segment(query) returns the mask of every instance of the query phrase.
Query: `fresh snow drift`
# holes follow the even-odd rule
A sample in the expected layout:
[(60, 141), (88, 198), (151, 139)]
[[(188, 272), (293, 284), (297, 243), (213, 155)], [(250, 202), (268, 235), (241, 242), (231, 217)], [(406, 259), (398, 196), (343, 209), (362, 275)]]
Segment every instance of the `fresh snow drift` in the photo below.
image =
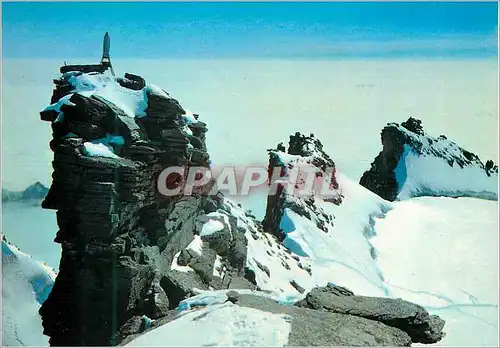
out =
[[(65, 73), (62, 77), (67, 80), (73, 88), (72, 93), (65, 95), (55, 103), (46, 107), (44, 111), (53, 110), (60, 113), (62, 105), (75, 106), (70, 100), (74, 93), (89, 97), (93, 95), (102, 98), (111, 103), (123, 111), (128, 117), (133, 118), (137, 117), (140, 118), (146, 116), (146, 110), (148, 106), (148, 93), (162, 96), (166, 98), (170, 98), (169, 94), (159, 87), (152, 84), (148, 84), (143, 88), (139, 90), (135, 90), (121, 86), (118, 82), (116, 78), (107, 71), (104, 73), (82, 73), (77, 71)], [(188, 125), (195, 124), (198, 122), (193, 113), (188, 111), (184, 116), (185, 123)]]
[[(202, 225), (197, 228), (202, 236), (210, 236), (226, 226), (230, 228), (228, 217), (236, 219), (236, 229), (232, 233), (245, 233), (247, 244), (246, 266), (255, 276), (255, 282), (259, 289), (280, 294), (283, 303), (292, 303), (303, 298), (312, 288), (330, 283), (340, 284), (361, 295), (372, 296), (384, 296), (389, 292), (383, 281), (381, 273), (374, 258), (374, 250), (369, 241), (373, 233), (374, 218), (383, 216), (386, 211), (390, 209), (391, 203), (385, 201), (373, 193), (342, 175), (337, 173), (337, 179), (344, 201), (339, 205), (319, 199), (314, 202), (318, 210), (331, 218), (332, 224), (327, 225), (328, 231), (320, 230), (316, 220), (311, 220), (298, 214), (291, 209), (285, 208), (281, 226), (287, 235), (282, 244), (272, 233), (264, 233), (262, 225), (242, 207), (224, 197), (224, 208), (198, 218)], [(174, 258), (171, 269), (185, 272), (190, 270), (190, 266), (178, 266), (177, 261), (178, 253)]]
[(40, 306), (47, 298), (52, 288), (56, 276), (52, 269), (41, 263), (32, 259), (29, 255), (22, 252), (3, 238), (2, 243), (2, 320), (3, 326), (2, 345), (9, 346), (48, 346), (48, 337), (43, 335), (43, 329), (38, 310)]
[(169, 323), (147, 332), (126, 345), (134, 347), (141, 346), (230, 346), (283, 346), (287, 344), (291, 327), (290, 320), (286, 315), (274, 314), (250, 308), (241, 307), (228, 302), (223, 304), (216, 304), (203, 309), (190, 312)]
[(99, 143), (85, 142), (83, 146), (84, 146), (84, 150), (86, 155), (93, 157), (100, 157), (117, 158), (118, 156), (114, 153), (112, 148), (102, 143)]
[(119, 148), (125, 144), (125, 139), (121, 136), (115, 136), (108, 134), (106, 135), (108, 136), (87, 142), (83, 144), (84, 153), (89, 156), (94, 157), (99, 157), (118, 158), (115, 152), (115, 147)]
[[(366, 189), (342, 175), (336, 174), (346, 200), (339, 206), (326, 202), (320, 202), (319, 205), (326, 213), (335, 215), (334, 226), (330, 226), (327, 233), (317, 227), (315, 223), (286, 208), (282, 225), (291, 229), (284, 231), (288, 234), (282, 246), (272, 235), (254, 233), (260, 229), (254, 219), (246, 214), (244, 210), (226, 198), (227, 211), (237, 218), (238, 227), (244, 230), (248, 243), (247, 266), (255, 272), (257, 285), (260, 289), (281, 293), (289, 297), (291, 302), (303, 298), (310, 289), (317, 286), (324, 286), (329, 282), (340, 284), (361, 295), (372, 296), (384, 296), (387, 292), (381, 274), (373, 257), (372, 248), (367, 238), (372, 234), (374, 217), (381, 216), (390, 208), (390, 204)], [(297, 283), (303, 290), (299, 290), (290, 283)]]
[(329, 225), (327, 233), (318, 228), (315, 222), (302, 216), (287, 208), (281, 222), (281, 226), (286, 237), (283, 243), (290, 249), (304, 252), (311, 268), (312, 276), (306, 287), (307, 291), (316, 286), (324, 286), (328, 281), (345, 286), (356, 293), (368, 296), (382, 296), (388, 293), (382, 281), (382, 275), (376, 264), (369, 240), (374, 216), (382, 216), (390, 206), (380, 198), (340, 174), (336, 174), (344, 200), (339, 206), (319, 199), (315, 202), (317, 207), (321, 208), (325, 213), (335, 217), (333, 221), (334, 225)]
[(451, 198), (421, 197), (402, 202), (396, 202), (385, 218), (377, 219), (375, 226), (376, 235), (371, 241), (377, 248), (379, 265), (382, 270), (386, 284), (391, 290), (392, 295), (419, 304), (446, 321), (445, 331), (448, 335), (437, 345), (452, 346), (498, 346), (498, 258), (494, 255), (498, 255), (498, 202), (471, 198)]
[[(306, 219), (293, 212), (286, 216), (300, 232), (291, 237), (310, 255), (306, 257), (292, 253), (292, 258), (285, 258), (284, 247), (273, 238), (263, 235), (256, 239), (253, 232), (260, 227), (242, 209), (225, 198), (225, 203), (232, 215), (238, 218), (238, 227), (244, 227), (248, 242), (247, 266), (255, 272), (257, 285), (270, 293), (265, 295), (283, 304), (291, 304), (303, 298), (312, 287), (330, 282), (345, 286), (368, 295), (402, 298), (420, 305), (446, 320), (445, 328), (446, 336), (438, 345), (450, 346), (479, 345), (497, 345), (498, 317), (497, 283), (491, 280), (496, 278), (498, 267), (494, 255), (498, 254), (497, 217), (498, 202), (471, 198), (452, 198), (422, 197), (400, 202), (385, 201), (341, 174), (336, 175), (344, 197), (341, 205), (330, 206), (335, 215), (334, 237), (328, 238), (322, 230), (316, 228)], [(202, 291), (197, 295), (181, 302), (178, 309), (182, 312), (201, 307), (219, 305), (227, 301), (226, 290), (214, 291)], [(292, 279), (305, 288), (303, 294), (290, 284)], [(300, 240), (296, 235), (304, 236)], [(245, 290), (254, 294), (260, 293)]]
[(404, 167), (404, 175), (395, 175), (400, 186), (398, 196), (398, 200), (404, 200), (412, 197), (429, 196), (463, 196), (476, 197), (496, 200), (498, 188), (498, 175), (494, 175), (488, 176), (483, 168), (477, 166), (469, 165), (461, 168), (456, 164), (450, 166), (449, 162), (445, 159), (423, 154), (421, 155), (417, 154), (405, 145), (406, 150), (397, 166)]

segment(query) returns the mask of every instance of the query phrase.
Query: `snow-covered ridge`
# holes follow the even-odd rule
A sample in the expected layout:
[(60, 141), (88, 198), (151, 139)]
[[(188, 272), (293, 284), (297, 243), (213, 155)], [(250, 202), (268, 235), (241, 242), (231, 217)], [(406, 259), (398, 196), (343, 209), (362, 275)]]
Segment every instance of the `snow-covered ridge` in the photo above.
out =
[(54, 271), (43, 263), (35, 260), (21, 251), (2, 237), (2, 315), (3, 327), (2, 344), (13, 346), (25, 345), (32, 346), (48, 346), (48, 338), (42, 334), (43, 330), (38, 310), (50, 293), (56, 277)]
[[(337, 174), (338, 183), (345, 195), (344, 202), (339, 205), (319, 199), (287, 196), (288, 204), (294, 199), (294, 207), (287, 205), (280, 220), (281, 232), (266, 229), (247, 210), (223, 196), (220, 205), (216, 211), (199, 216), (196, 223), (194, 238), (185, 249), (176, 254), (170, 266), (169, 277), (171, 286), (188, 278), (196, 285), (199, 274), (213, 278), (208, 287), (218, 289), (218, 278), (225, 284), (237, 275), (231, 273), (231, 263), (232, 253), (243, 251), (229, 246), (243, 234), (245, 238), (244, 255), (245, 278), (254, 285), (253, 289), (269, 292), (282, 303), (291, 304), (303, 298), (312, 288), (330, 283), (342, 284), (364, 295), (383, 296), (387, 294), (375, 258), (376, 254), (368, 239), (374, 235), (373, 230), (374, 218), (383, 216), (390, 207), (389, 203), (384, 201), (374, 194), (340, 174)], [(213, 258), (209, 249), (215, 250), (218, 254)], [(199, 266), (206, 263), (210, 270), (210, 275), (205, 267)], [(318, 226), (318, 221), (328, 221), (323, 225)], [(282, 232), (285, 238), (278, 237)]]
[[(283, 166), (283, 177), (270, 185), (278, 183), (281, 188), (276, 195), (268, 197), (266, 216), (263, 223), (265, 230), (273, 233), (281, 240), (283, 245), (300, 259), (308, 272), (303, 276), (294, 276), (295, 282), (307, 291), (316, 286), (323, 286), (330, 282), (346, 286), (359, 294), (377, 296), (384, 296), (388, 294), (376, 262), (376, 252), (368, 240), (373, 234), (374, 218), (383, 216), (390, 207), (389, 203), (335, 171), (335, 164), (324, 152), (320, 141), (312, 135), (308, 137), (300, 134), (291, 136), (288, 152), (280, 143), (277, 150), (270, 150), (270, 166)], [(329, 182), (334, 194), (330, 197), (323, 197), (312, 192), (310, 196), (300, 196), (292, 194), (286, 185), (288, 176), (293, 166), (311, 165), (319, 175), (325, 175), (325, 167), (333, 168), (326, 175), (330, 176)]]
[(359, 183), (387, 200), (401, 200), (421, 196), (467, 196), (488, 199), (498, 199), (498, 167), (490, 160), (485, 163), (476, 155), (462, 148), (454, 142), (449, 140), (444, 136), (434, 137), (425, 133), (422, 128), (421, 121), (411, 118), (402, 124), (390, 123), (384, 128), (381, 135), (383, 148), (372, 164), (371, 169), (364, 173)]

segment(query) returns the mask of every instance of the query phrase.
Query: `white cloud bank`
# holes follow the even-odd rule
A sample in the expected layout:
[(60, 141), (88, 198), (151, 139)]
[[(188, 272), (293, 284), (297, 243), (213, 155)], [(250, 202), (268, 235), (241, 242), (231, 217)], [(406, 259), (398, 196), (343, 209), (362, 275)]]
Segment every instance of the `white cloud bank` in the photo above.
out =
[[(498, 71), (497, 62), (493, 59), (474, 59), (470, 60), (333, 60), (325, 61), (287, 60), (113, 60), (117, 73), (129, 72), (141, 75), (150, 82), (165, 88), (182, 103), (191, 106), (209, 126), (207, 141), (212, 160), (217, 163), (267, 163), (266, 149), (286, 140), (291, 133), (298, 131), (313, 133), (323, 141), (326, 150), (337, 163), (340, 170), (353, 179), (357, 179), (381, 149), (380, 131), (387, 122), (401, 122), (411, 116), (422, 119), (426, 130), (435, 135), (444, 134), (465, 148), (477, 153), (480, 157), (497, 159), (498, 129), (497, 81)], [(47, 185), (50, 179), (52, 154), (48, 145), (51, 135), (50, 124), (40, 121), (38, 112), (46, 106), (52, 93), (51, 79), (56, 76), (62, 61), (52, 60), (7, 60), (3, 60), (2, 95), (3, 182), (8, 187), (22, 189), (38, 179)], [(71, 63), (92, 62), (96, 59), (67, 61)]]

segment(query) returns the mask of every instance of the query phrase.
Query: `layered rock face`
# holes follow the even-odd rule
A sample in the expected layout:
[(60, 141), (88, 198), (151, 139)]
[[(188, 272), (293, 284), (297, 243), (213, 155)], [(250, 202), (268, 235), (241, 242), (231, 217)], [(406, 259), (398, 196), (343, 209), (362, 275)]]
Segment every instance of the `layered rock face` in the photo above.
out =
[(364, 318), (380, 322), (388, 326), (394, 327), (407, 333), (414, 343), (435, 343), (441, 340), (444, 336), (443, 330), (445, 321), (435, 315), (431, 315), (422, 307), (412, 303), (400, 299), (380, 298), (374, 297), (356, 296), (348, 289), (330, 284), (325, 287), (315, 288), (308, 294), (304, 300), (297, 302), (297, 306), (318, 310), (322, 310), (333, 313), (346, 314)]
[(50, 146), (54, 153), (52, 185), (42, 205), (45, 209), (56, 209), (59, 229), (55, 241), (62, 244), (62, 253), (57, 280), (49, 297), (40, 310), (45, 334), (49, 336), (51, 345), (108, 345), (114, 343), (116, 331), (135, 314), (157, 317), (169, 309), (169, 301), (160, 283), (163, 271), (169, 268), (175, 254), (188, 245), (193, 238), (196, 220), (211, 199), (206, 194), (211, 184), (206, 185), (193, 195), (167, 197), (158, 193), (156, 180), (161, 170), (168, 166), (209, 166), (209, 161), (204, 142), (205, 125), (183, 109), (178, 102), (161, 89), (147, 83), (139, 76), (128, 74), (123, 78), (116, 79), (107, 72), (88, 71), (83, 69), (64, 73), (56, 83), (51, 105), (41, 112), (42, 119), (51, 123), (54, 134)]
[(478, 156), (462, 148), (442, 135), (436, 138), (425, 133), (421, 121), (412, 117), (400, 125), (396, 123), (390, 123), (381, 131), (382, 150), (372, 163), (370, 169), (363, 174), (359, 183), (383, 198), (391, 201), (419, 196), (468, 196), (489, 199), (498, 199), (497, 190), (498, 168), (491, 159), (483, 163)]

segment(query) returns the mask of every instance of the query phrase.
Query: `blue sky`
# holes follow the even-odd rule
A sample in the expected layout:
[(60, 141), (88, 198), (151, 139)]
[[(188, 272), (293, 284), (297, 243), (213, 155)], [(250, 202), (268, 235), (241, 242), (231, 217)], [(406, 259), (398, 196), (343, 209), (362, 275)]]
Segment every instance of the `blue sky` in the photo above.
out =
[(111, 34), (111, 57), (130, 58), (297, 58), (436, 57), (495, 57), (497, 53), (497, 3), (441, 3), (261, 3), (191, 3), (179, 2), (165, 3), (95, 2), (37, 3), (2, 2), (3, 58), (25, 58), (100, 57), (102, 35), (107, 31)]

